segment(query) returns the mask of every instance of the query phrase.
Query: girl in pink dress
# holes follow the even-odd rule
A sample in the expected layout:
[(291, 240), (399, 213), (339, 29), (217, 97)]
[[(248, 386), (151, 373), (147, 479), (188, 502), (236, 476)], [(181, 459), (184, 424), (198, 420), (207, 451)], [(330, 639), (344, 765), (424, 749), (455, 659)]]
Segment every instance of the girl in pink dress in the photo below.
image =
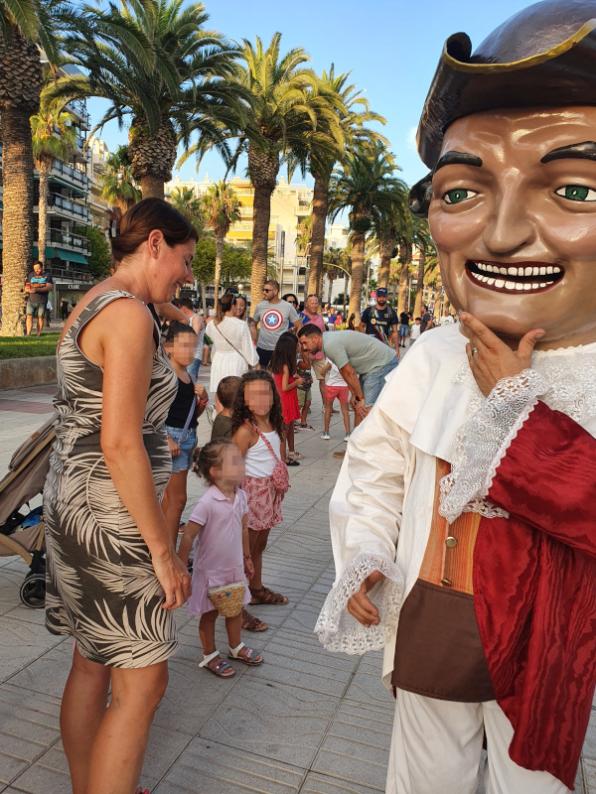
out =
[(294, 448), (294, 422), (300, 418), (300, 411), (298, 399), (297, 388), (304, 383), (304, 378), (296, 376), (298, 341), (294, 333), (286, 332), (280, 336), (271, 359), (271, 368), (275, 384), (280, 397), (284, 424), (284, 436), (282, 440), (282, 455), (287, 465), (295, 466), (300, 465), (297, 459), (299, 457)]
[[(255, 370), (244, 373), (236, 398), (232, 419), (232, 438), (245, 458), (246, 474), (242, 486), (248, 496), (248, 533), (254, 572), (250, 578), (251, 604), (288, 604), (287, 597), (264, 586), (262, 579), (262, 558), (271, 528), (282, 521), (281, 503), (289, 486), (287, 469), (280, 452), (283, 427), (280, 400), (271, 375), (263, 370)], [(252, 631), (263, 631), (268, 627), (256, 617), (244, 611), (243, 627)]]
[[(196, 456), (193, 470), (207, 481), (210, 486), (197, 503), (185, 528), (178, 554), (186, 565), (192, 548), (194, 557), (193, 566), (192, 593), (188, 603), (189, 611), (199, 616), (199, 636), (204, 656), (199, 666), (222, 678), (235, 676), (235, 670), (220, 654), (215, 645), (215, 628), (218, 612), (210, 598), (210, 589), (229, 585), (244, 586), (244, 604), (250, 600), (245, 574), (251, 576), (254, 572), (249, 548), (246, 495), (240, 486), (245, 474), (244, 461), (236, 445), (228, 438), (207, 443)], [(239, 606), (237, 616), (225, 618), (229, 644), (228, 658), (237, 660), (251, 666), (261, 665), (264, 657), (241, 641), (242, 610)]]

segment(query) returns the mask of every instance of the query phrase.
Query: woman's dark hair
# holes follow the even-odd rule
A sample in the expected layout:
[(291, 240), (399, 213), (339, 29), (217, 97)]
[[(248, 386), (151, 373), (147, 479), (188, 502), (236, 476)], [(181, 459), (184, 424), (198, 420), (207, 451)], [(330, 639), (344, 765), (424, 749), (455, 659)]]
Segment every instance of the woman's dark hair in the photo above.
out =
[(287, 301), (289, 297), (290, 298), (293, 298), (295, 304), (297, 308), (298, 306), (298, 299), (296, 295), (292, 293), (286, 293), (286, 294), (282, 296), (282, 300)]
[(242, 376), (240, 385), (237, 392), (232, 415), (232, 434), (246, 422), (250, 423), (254, 422), (254, 417), (245, 402), (244, 393), (246, 384), (257, 381), (263, 381), (269, 384), (272, 394), (273, 400), (271, 409), (269, 415), (269, 419), (274, 429), (282, 439), (284, 425), (283, 421), (280, 398), (271, 374), (264, 370), (250, 370)]
[(273, 373), (282, 374), (284, 365), (288, 367), (290, 375), (295, 375), (296, 371), (298, 341), (295, 335), (290, 332), (285, 332), (279, 337), (271, 359), (271, 369)]
[(201, 448), (194, 449), (192, 471), (199, 476), (203, 477), (210, 485), (214, 484), (210, 471), (212, 467), (222, 465), (223, 454), (226, 447), (234, 447), (235, 445), (231, 439), (225, 438), (221, 438), (210, 442)]
[(120, 262), (126, 257), (130, 255), (145, 241), (153, 230), (160, 230), (168, 246), (173, 246), (185, 243), (191, 240), (198, 240), (198, 234), (196, 230), (186, 217), (167, 202), (158, 198), (148, 198), (142, 200), (129, 209), (124, 215), (121, 221), (118, 235), (111, 240), (113, 258), (116, 262)]
[(218, 301), (216, 316), (216, 322), (219, 323), (223, 318), (225, 313), (229, 312), (232, 308), (236, 301), (236, 296), (231, 293), (225, 293)]
[(172, 321), (169, 325), (166, 332), (164, 340), (165, 344), (172, 343), (180, 334), (189, 333), (196, 337), (194, 329), (189, 325), (176, 321)]
[(348, 329), (351, 330), (356, 330), (355, 327), (355, 313), (351, 313), (349, 317), (348, 322)]

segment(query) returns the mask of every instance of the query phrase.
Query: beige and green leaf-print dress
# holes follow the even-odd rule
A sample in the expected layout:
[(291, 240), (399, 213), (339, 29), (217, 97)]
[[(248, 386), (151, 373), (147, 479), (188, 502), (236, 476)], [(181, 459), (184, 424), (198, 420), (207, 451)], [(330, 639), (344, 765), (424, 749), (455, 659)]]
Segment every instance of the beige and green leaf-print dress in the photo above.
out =
[[(119, 299), (135, 299), (129, 292), (111, 290), (92, 299), (65, 335), (57, 354), (58, 392), (55, 403), (59, 418), (44, 494), (47, 558), (46, 627), (54, 634), (73, 635), (81, 655), (95, 662), (121, 668), (140, 668), (166, 660), (175, 651), (176, 641), (173, 612), (162, 608), (163, 592), (154, 572), (148, 548), (132, 518), (123, 504), (110, 477), (100, 446), (100, 433), (102, 418), (102, 370), (87, 359), (78, 346), (78, 337), (85, 325), (110, 303)], [(163, 425), (177, 388), (177, 380), (159, 343), (159, 334), (155, 331), (156, 347), (142, 430), (144, 444), (150, 460), (156, 490), (160, 499), (170, 477), (171, 461)]]

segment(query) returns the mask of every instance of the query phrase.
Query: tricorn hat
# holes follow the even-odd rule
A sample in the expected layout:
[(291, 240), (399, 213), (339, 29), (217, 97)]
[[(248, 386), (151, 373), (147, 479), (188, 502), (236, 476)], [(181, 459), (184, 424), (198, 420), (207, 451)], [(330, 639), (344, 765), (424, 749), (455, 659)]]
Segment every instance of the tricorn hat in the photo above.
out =
[(549, 107), (577, 105), (596, 105), (596, 0), (544, 0), (521, 11), (496, 28), (479, 46), (473, 54), (470, 38), (464, 33), (453, 34), (446, 42), (423, 109), (417, 136), (419, 153), (425, 164), (432, 169), (438, 160), (445, 130), (457, 119), (471, 114), (498, 108)]

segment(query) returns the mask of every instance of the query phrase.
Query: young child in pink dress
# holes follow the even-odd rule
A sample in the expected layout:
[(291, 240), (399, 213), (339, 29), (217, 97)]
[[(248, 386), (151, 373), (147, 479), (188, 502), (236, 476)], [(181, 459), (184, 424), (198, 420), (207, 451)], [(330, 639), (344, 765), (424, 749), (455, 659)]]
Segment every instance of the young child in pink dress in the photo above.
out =
[[(199, 635), (204, 654), (199, 666), (222, 678), (229, 678), (235, 675), (235, 670), (220, 654), (215, 645), (215, 628), (218, 612), (210, 598), (209, 589), (229, 585), (244, 586), (244, 605), (250, 600), (246, 577), (254, 573), (249, 547), (248, 530), (248, 512), (246, 495), (240, 486), (245, 474), (244, 460), (236, 445), (230, 439), (221, 439), (206, 444), (195, 457), (193, 471), (203, 477), (210, 486), (197, 503), (185, 528), (178, 554), (186, 565), (192, 548), (194, 558), (191, 596), (188, 603), (190, 612), (200, 616)], [(252, 667), (262, 664), (263, 658), (258, 652), (246, 646), (241, 640), (242, 610), (239, 606), (237, 616), (225, 618), (229, 644), (229, 657)]]

